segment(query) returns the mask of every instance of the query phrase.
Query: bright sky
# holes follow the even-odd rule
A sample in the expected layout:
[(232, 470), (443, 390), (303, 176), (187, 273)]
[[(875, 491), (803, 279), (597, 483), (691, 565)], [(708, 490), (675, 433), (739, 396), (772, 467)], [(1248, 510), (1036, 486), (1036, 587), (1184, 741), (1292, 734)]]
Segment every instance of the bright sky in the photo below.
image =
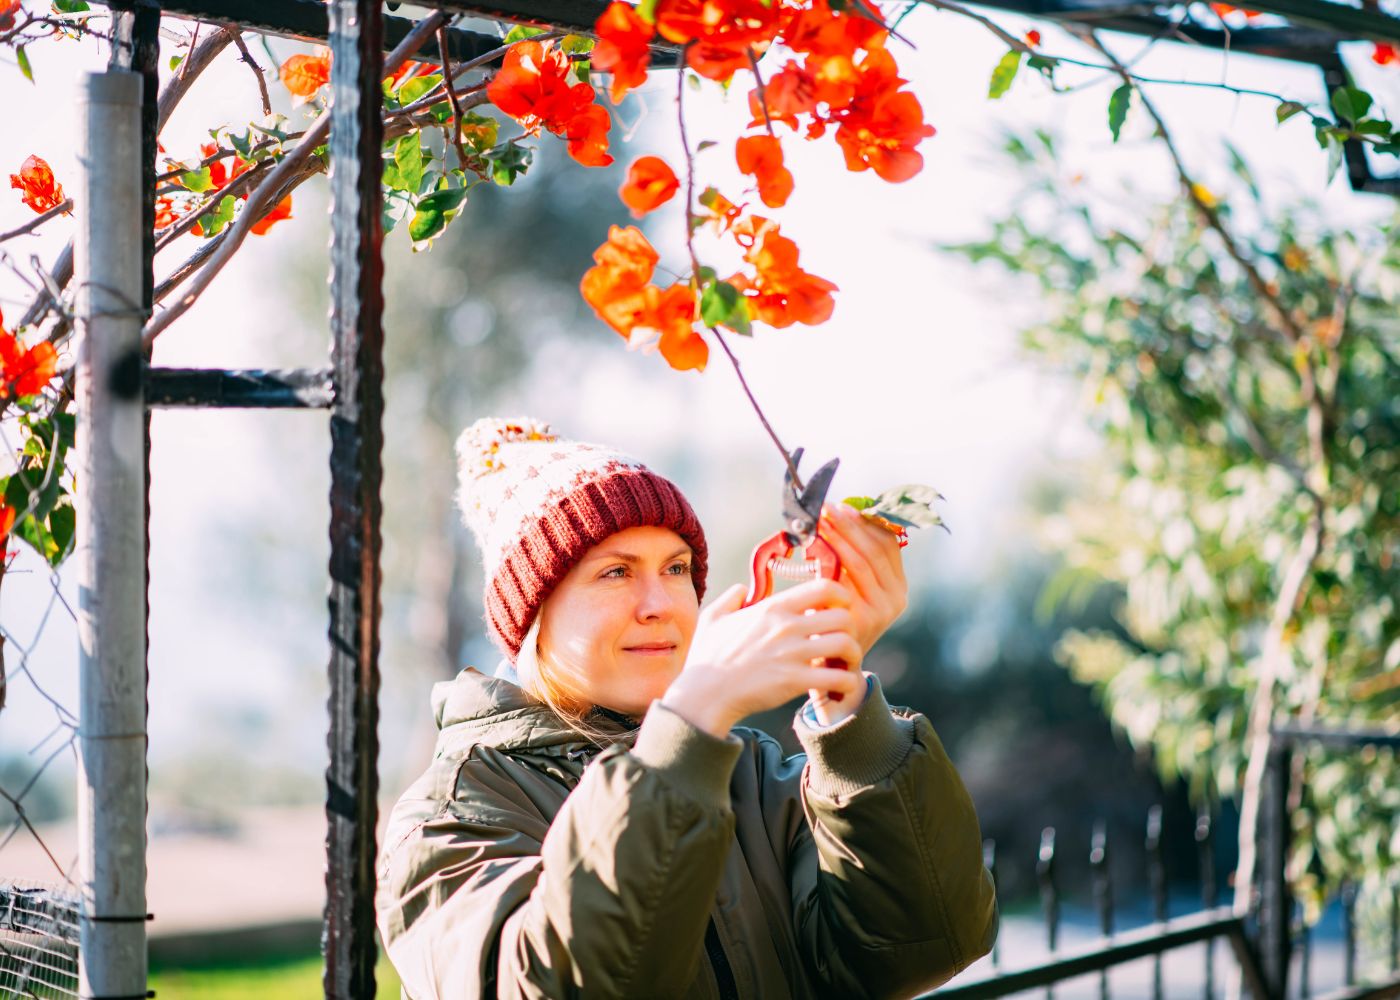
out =
[[(787, 443), (806, 445), (813, 459), (843, 458), (834, 493), (871, 492), (902, 482), (928, 482), (944, 492), (954, 535), (918, 539), (908, 552), (914, 574), (924, 580), (982, 574), (1020, 540), (1017, 504), (1023, 483), (1084, 444), (1074, 398), (1017, 359), (1014, 332), (1038, 305), (991, 270), (977, 273), (930, 250), (932, 243), (980, 236), (1016, 190), (1016, 179), (995, 152), (1002, 129), (1042, 126), (1062, 133), (1065, 172), (1105, 191), (1170, 192), (1173, 178), (1144, 116), (1135, 109), (1116, 147), (1107, 132), (1105, 107), (1114, 82), (1105, 75), (1076, 95), (1054, 95), (1027, 71), (999, 103), (985, 99), (988, 76), (1005, 47), (979, 26), (952, 14), (920, 9), (901, 25), (917, 51), (896, 47), (897, 58), (939, 134), (922, 145), (927, 169), (902, 186), (845, 171), (835, 143), (785, 144), (798, 192), (777, 216), (802, 249), (802, 266), (841, 285), (835, 318), (821, 328), (768, 331), (735, 346), (748, 376)], [(321, 697), (305, 666), (324, 663), (324, 478), (289, 504), (283, 490), (308, 478), (268, 466), (266, 442), (295, 448), (310, 469), (325, 463), (324, 417), (313, 414), (165, 413), (156, 419), (151, 640), (153, 761), (232, 749), (243, 731), (261, 735), (248, 754), (323, 752)], [(619, 350), (580, 379), (568, 357), (550, 357), (519, 392), (518, 409), (553, 420), (567, 436), (606, 441), (658, 464), (682, 443), (707, 502), (720, 503), (727, 469), (761, 469), (777, 483), (780, 469), (718, 351), (704, 376), (671, 373), (658, 358), (626, 353)], [(301, 318), (276, 307), (289, 257), (325, 247), (324, 198), (299, 192), (296, 217), (249, 245), (195, 309), (161, 338), (160, 364), (238, 367), (290, 362), (278, 348), (279, 325)], [(1246, 153), (1270, 190), (1316, 196), (1359, 225), (1394, 209), (1389, 199), (1350, 194), (1341, 178), (1324, 193), (1324, 161), (1303, 118), (1277, 128), (1271, 102), (1210, 89), (1156, 87), (1155, 98), (1202, 183), (1221, 190), (1228, 184), (1220, 140), (1227, 134)], [(50, 44), (30, 50), (38, 86), (30, 87), (12, 66), (0, 67), (6, 125), (0, 132), (0, 167), (13, 172), (30, 152), (44, 156), (70, 190), (78, 187), (76, 95), (80, 70), (100, 68), (106, 57), (94, 45)], [(5, 582), (0, 620), (18, 644), (30, 647), (33, 674), (65, 704), (76, 708), (76, 640), (62, 613), (38, 628), (54, 590), (33, 559), (24, 556)], [(1135, 66), (1142, 75), (1226, 82), (1316, 101), (1321, 77), (1314, 69), (1161, 43)], [(233, 61), (231, 49), (198, 83), (161, 138), (172, 156), (192, 156), (210, 127), (258, 116), (253, 75)], [(9, 644), (10, 705), (0, 717), (0, 751), (30, 750), (52, 726), (53, 714), (15, 672), (18, 651)], [(269, 534), (301, 540), (259, 580), (240, 579), (212, 541)], [(645, 94), (644, 142), (674, 153), (673, 77), (661, 73)], [(72, 227), (66, 223), (1, 247), (24, 270), (32, 254), (51, 262)], [(694, 135), (724, 140), (731, 110), (711, 96), (695, 98)], [(1399, 75), (1356, 62), (1378, 97), (1395, 108)], [(0, 232), (33, 218), (16, 192), (0, 192)], [(14, 319), (27, 301), (21, 283), (0, 271), (0, 306)], [(700, 158), (706, 181), (740, 187), (721, 161), (724, 142)], [(1041, 23), (1045, 51), (1084, 58), (1086, 51), (1056, 29)], [(658, 213), (652, 236), (673, 261), (678, 218)], [(193, 249), (191, 236), (157, 263), (160, 274)], [(1120, 57), (1136, 55), (1144, 41), (1109, 36)], [(998, 21), (1017, 36), (1033, 22), (995, 13)], [(278, 58), (303, 47), (277, 41)], [(75, 607), (71, 578), (62, 589)]]

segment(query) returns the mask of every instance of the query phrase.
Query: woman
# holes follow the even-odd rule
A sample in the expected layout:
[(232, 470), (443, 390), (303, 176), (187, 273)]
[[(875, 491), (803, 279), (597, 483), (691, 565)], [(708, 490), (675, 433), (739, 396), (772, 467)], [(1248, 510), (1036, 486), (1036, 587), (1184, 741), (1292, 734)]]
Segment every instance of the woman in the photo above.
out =
[[(459, 439), (460, 505), (484, 553), (487, 629), (508, 658), (493, 678), (470, 668), (433, 691), (440, 733), (433, 762), (395, 806), (385, 834), (378, 904), (380, 932), (409, 997), (907, 997), (938, 985), (989, 950), (996, 931), (996, 905), (971, 801), (926, 718), (888, 707), (876, 678), (858, 671), (863, 656), (905, 607), (906, 587), (896, 539), (843, 504), (827, 511), (820, 528), (843, 560), (842, 580), (805, 582), (743, 609), (744, 586), (733, 586), (702, 611), (708, 555), (699, 519), (674, 484), (602, 446), (559, 440), (538, 422), (484, 420)], [(747, 715), (782, 705), (811, 689), (842, 692), (823, 727), (808, 704), (793, 723), (806, 754), (785, 759), (773, 738), (734, 725)], [(816, 657), (840, 657), (847, 671), (811, 666)]]

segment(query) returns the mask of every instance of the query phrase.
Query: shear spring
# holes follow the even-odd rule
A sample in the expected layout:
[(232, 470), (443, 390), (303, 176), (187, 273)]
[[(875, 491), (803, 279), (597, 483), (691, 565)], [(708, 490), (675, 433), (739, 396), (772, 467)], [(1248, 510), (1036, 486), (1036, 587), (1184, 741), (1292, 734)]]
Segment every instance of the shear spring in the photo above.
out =
[(773, 574), (783, 579), (805, 581), (821, 575), (821, 561), (813, 559), (798, 560), (781, 558), (770, 559), (769, 566)]

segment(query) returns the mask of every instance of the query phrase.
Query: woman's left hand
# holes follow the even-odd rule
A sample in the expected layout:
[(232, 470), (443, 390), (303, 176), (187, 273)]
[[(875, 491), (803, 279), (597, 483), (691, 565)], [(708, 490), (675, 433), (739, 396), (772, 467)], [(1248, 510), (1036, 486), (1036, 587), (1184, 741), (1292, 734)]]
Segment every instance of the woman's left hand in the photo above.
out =
[(856, 620), (852, 632), (866, 654), (906, 609), (908, 602), (908, 587), (904, 572), (899, 542), (894, 534), (871, 522), (846, 503), (827, 503), (824, 507), (818, 530), (836, 552), (842, 563), (841, 581), (854, 593), (850, 610)]

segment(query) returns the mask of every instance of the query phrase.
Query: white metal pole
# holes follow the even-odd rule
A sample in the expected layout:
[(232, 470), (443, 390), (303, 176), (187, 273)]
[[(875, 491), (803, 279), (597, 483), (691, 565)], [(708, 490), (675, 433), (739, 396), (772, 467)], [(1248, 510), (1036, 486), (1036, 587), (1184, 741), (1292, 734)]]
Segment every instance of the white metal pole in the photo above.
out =
[(144, 406), (141, 384), (142, 215), (140, 114), (143, 78), (128, 70), (86, 74), (81, 101), (83, 127), (75, 266), (77, 294), (77, 453), (80, 680), (79, 863), (83, 903), (80, 930), (79, 989), (82, 997), (128, 998), (146, 995), (146, 603), (144, 493)]

